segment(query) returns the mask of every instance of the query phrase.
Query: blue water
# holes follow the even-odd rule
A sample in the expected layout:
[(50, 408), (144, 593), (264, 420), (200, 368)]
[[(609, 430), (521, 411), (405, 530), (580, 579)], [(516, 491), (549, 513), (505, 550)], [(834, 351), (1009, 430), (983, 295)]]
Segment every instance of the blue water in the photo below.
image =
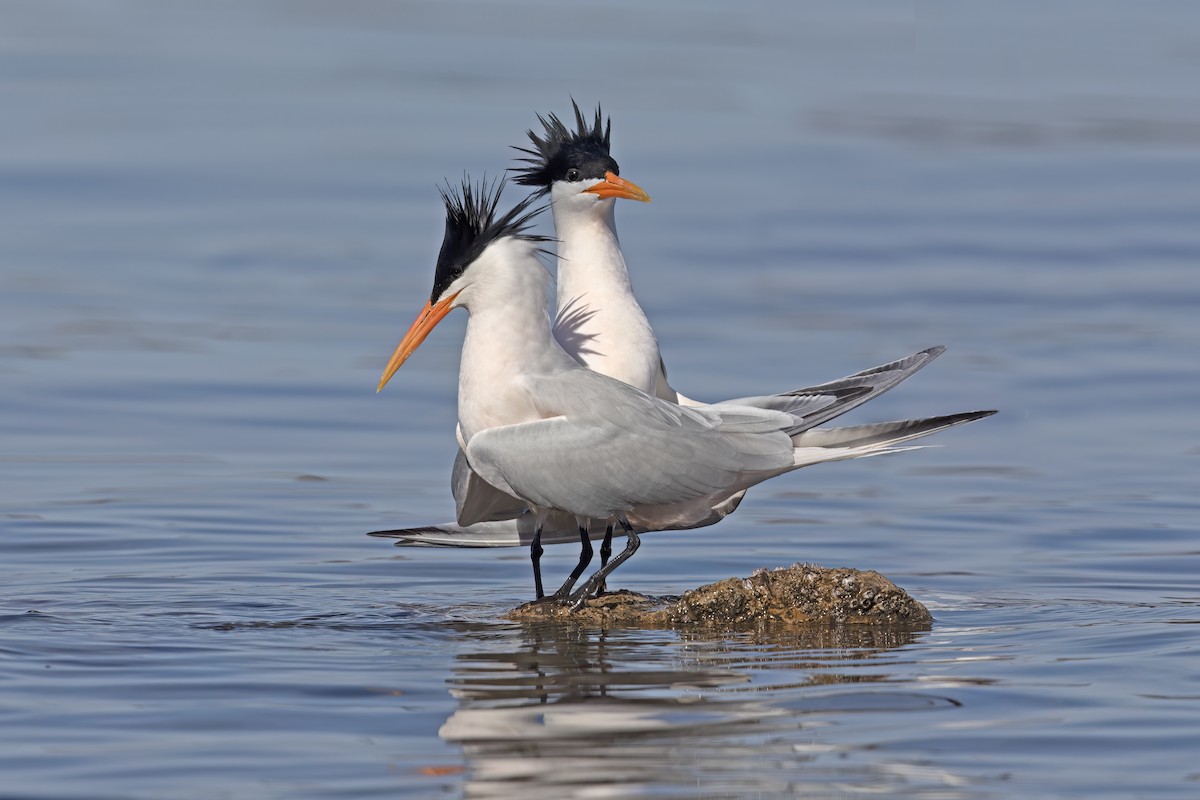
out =
[[(439, 4), (151, 3), (7, 3), (0, 13), (0, 796), (7, 798), (586, 797), (1194, 797), (1200, 794), (1200, 426), (1200, 128), (1194, 35), (1200, 12), (1176, 4), (1152, 15), (1122, 3), (971, 7), (786, 4)], [(615, 156), (655, 202), (618, 209), (621, 239), (677, 388), (706, 399), (826, 381), (940, 342), (951, 350), (909, 383), (852, 415), (861, 422), (996, 407), (1001, 415), (940, 436), (935, 450), (804, 470), (755, 489), (737, 514), (712, 529), (650, 535), (615, 583), (658, 594), (797, 560), (883, 571), (934, 611), (931, 632), (824, 630), (729, 635), (517, 625), (500, 616), (533, 593), (525, 552), (396, 549), (365, 531), (448, 519), (460, 315), (449, 318), (378, 397), (373, 390), (386, 357), (427, 296), (442, 225), (436, 183), (504, 169), (537, 113), (567, 113), (570, 96), (613, 114)], [(548, 575), (574, 564), (572, 548), (549, 549)]]

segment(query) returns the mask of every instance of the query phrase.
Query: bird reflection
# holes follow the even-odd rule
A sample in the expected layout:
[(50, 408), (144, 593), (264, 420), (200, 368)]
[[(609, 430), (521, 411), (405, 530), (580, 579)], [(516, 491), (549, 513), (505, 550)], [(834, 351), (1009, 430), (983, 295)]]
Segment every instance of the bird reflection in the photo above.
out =
[[(440, 729), (439, 736), (462, 747), (467, 767), (466, 797), (560, 798), (597, 792), (609, 796), (664, 796), (685, 791), (705, 797), (739, 797), (827, 790), (839, 782), (908, 786), (902, 773), (847, 763), (846, 753), (871, 753), (871, 743), (822, 742), (840, 709), (850, 712), (925, 710), (952, 707), (956, 702), (915, 688), (894, 690), (888, 668), (898, 650), (918, 640), (925, 633), (863, 626), (717, 635), (668, 631), (599, 631), (572, 625), (533, 623), (511, 627), (512, 637), (471, 637), (472, 646), (458, 656), (449, 689), (460, 705)], [(940, 787), (962, 783), (949, 779), (933, 781)], [(878, 684), (863, 692), (863, 683)]]

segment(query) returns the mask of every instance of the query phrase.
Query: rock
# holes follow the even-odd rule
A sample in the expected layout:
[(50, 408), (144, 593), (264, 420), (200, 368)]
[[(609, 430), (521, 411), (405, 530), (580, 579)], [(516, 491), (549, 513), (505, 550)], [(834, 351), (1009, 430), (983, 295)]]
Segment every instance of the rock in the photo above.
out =
[(558, 620), (599, 627), (633, 627), (656, 628), (699, 627), (747, 628), (766, 624), (788, 626), (839, 625), (868, 625), (927, 630), (933, 620), (927, 609), (880, 573), (846, 568), (827, 568), (809, 564), (797, 564), (786, 568), (756, 570), (749, 578), (731, 578), (690, 590), (681, 597), (650, 597), (627, 591), (609, 593), (593, 599), (577, 611), (572, 611), (564, 604), (546, 600), (527, 603), (511, 611), (506, 617), (516, 621)]

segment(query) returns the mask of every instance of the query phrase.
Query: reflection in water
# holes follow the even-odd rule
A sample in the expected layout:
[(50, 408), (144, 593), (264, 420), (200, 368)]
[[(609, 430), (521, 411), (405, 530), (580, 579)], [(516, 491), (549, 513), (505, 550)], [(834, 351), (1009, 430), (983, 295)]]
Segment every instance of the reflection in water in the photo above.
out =
[(953, 708), (957, 701), (896, 683), (887, 670), (906, 646), (925, 635), (918, 632), (856, 628), (748, 632), (719, 637), (664, 631), (600, 631), (540, 622), (513, 629), (514, 636), (472, 641), (472, 649), (459, 655), (450, 690), (460, 705), (440, 729), (441, 738), (461, 744), (468, 766), (466, 797), (667, 796), (729, 797), (790, 795), (806, 791), (938, 787), (940, 797), (950, 797), (966, 783), (959, 777), (909, 761), (890, 764), (852, 757), (873, 747), (871, 742), (844, 743), (833, 736), (840, 714), (887, 713)]

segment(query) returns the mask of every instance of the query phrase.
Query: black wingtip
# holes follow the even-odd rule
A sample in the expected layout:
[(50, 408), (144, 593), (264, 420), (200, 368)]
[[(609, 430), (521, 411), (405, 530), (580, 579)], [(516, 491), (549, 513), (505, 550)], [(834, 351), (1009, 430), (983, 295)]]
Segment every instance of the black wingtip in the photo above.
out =
[(403, 529), (399, 529), (381, 530), (369, 532), (365, 535), (372, 537), (404, 540), (416, 535), (440, 532), (438, 528), (433, 526), (426, 526)]

